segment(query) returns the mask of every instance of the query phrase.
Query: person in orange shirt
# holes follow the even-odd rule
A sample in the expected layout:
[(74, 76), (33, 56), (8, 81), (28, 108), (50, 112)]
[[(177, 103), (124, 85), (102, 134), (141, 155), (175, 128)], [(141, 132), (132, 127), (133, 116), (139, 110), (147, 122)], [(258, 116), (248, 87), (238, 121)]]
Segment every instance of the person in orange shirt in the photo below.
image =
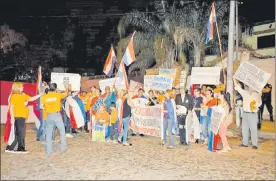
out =
[[(26, 127), (25, 122), (28, 117), (29, 113), (28, 102), (36, 100), (44, 94), (44, 89), (41, 94), (31, 97), (23, 92), (24, 88), (22, 83), (13, 83), (12, 88), (11, 95), (9, 99), (9, 108), (11, 119), (11, 121), (10, 119), (12, 126), (14, 123), (15, 131), (15, 138), (12, 144), (7, 146), (6, 151), (6, 152), (13, 153), (17, 152), (18, 153), (28, 153), (28, 152), (25, 148), (25, 133)], [(15, 147), (18, 143), (18, 147), (16, 151)]]
[(86, 102), (85, 108), (86, 112), (87, 123), (85, 124), (84, 128), (86, 131), (86, 132), (91, 129), (91, 128), (90, 124), (91, 126), (90, 120), (91, 122), (91, 117), (90, 112), (92, 99), (96, 96), (96, 88), (95, 86), (91, 86), (90, 88), (90, 92), (87, 93), (86, 96), (85, 100)]
[(66, 144), (65, 127), (60, 113), (62, 104), (61, 105), (61, 100), (65, 98), (69, 93), (70, 85), (64, 85), (67, 89), (66, 93), (58, 93), (57, 90), (57, 84), (52, 82), (49, 86), (49, 93), (43, 96), (42, 95), (41, 108), (44, 109), (47, 114), (46, 127), (46, 151), (47, 155), (51, 155), (53, 151), (52, 146), (52, 142), (53, 130), (55, 126), (59, 130), (60, 136), (60, 141), (61, 143), (60, 148), (63, 153), (66, 149)]
[(107, 136), (108, 132), (108, 128), (110, 123), (109, 120), (109, 114), (106, 110), (106, 108), (104, 104), (102, 104), (99, 108), (95, 116), (96, 125), (103, 125), (105, 128), (105, 136)]

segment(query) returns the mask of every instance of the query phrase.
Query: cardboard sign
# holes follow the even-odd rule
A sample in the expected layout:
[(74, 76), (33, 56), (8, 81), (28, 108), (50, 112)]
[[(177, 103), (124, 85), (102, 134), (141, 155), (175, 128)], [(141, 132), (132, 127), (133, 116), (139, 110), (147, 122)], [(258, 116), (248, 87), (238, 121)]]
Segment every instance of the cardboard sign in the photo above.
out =
[(203, 84), (214, 85), (218, 85), (220, 82), (220, 67), (192, 67), (191, 77), (190, 82), (192, 84)]
[(271, 74), (268, 73), (259, 68), (254, 65), (249, 63), (250, 62), (245, 62), (241, 64), (235, 74), (235, 78), (240, 81), (247, 85), (254, 90), (258, 91), (256, 92), (261, 92), (263, 88), (266, 84), (271, 75)]
[(169, 77), (161, 76), (157, 76), (151, 75), (147, 76), (148, 75), (144, 76), (144, 88), (146, 91), (147, 92), (149, 90), (154, 90), (165, 91), (171, 89), (172, 89), (173, 81), (173, 79)]
[(71, 87), (73, 91), (80, 91), (81, 83), (81, 76), (79, 74), (67, 73), (58, 73), (52, 72), (51, 75), (51, 82), (57, 84), (57, 89), (63, 91), (65, 90), (64, 83), (69, 84), (67, 83), (71, 84)]
[[(105, 87), (109, 86), (111, 89), (111, 91), (114, 84), (115, 86), (115, 87), (117, 90), (124, 89), (127, 87), (122, 83), (119, 84), (116, 78), (107, 78), (109, 79), (104, 79), (99, 81), (99, 86), (100, 88), (104, 93)], [(116, 80), (116, 84), (115, 82)]]
[(221, 123), (222, 123), (225, 116), (225, 112), (223, 107), (219, 106), (214, 106), (216, 107), (212, 107), (212, 112), (211, 121), (210, 130), (215, 134), (217, 134)]
[(105, 128), (104, 126), (96, 125), (94, 124), (92, 128), (92, 141), (103, 142), (105, 141)]
[(161, 124), (162, 122), (161, 115), (162, 117), (161, 110), (161, 106), (159, 105), (157, 106), (146, 106), (140, 107), (133, 109), (131, 120), (130, 128), (138, 133), (152, 136), (161, 137), (162, 133), (162, 128)]
[(176, 77), (176, 69), (159, 69), (159, 75), (167, 77), (171, 77), (173, 79), (177, 78)]

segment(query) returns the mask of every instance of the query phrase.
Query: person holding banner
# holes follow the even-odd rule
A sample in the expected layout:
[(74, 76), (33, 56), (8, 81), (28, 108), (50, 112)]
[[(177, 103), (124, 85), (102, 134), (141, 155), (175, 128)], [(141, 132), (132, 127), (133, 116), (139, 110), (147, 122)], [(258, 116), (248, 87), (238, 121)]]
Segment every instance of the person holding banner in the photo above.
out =
[[(98, 87), (98, 89), (96, 89), (95, 93), (95, 97), (92, 99), (91, 104), (90, 113), (91, 111), (90, 117), (91, 115), (91, 125), (93, 125), (95, 120), (95, 117), (96, 113), (100, 106), (101, 105), (103, 104), (103, 99), (101, 97), (101, 91)], [(91, 126), (90, 126), (91, 128), (93, 127)]]
[(42, 96), (42, 100), (41, 103), (47, 114), (46, 127), (46, 151), (47, 155), (51, 155), (53, 151), (52, 146), (52, 136), (54, 127), (55, 127), (59, 130), (60, 136), (61, 145), (60, 148), (63, 153), (66, 149), (66, 144), (65, 127), (60, 113), (61, 109), (61, 100), (65, 98), (68, 94), (70, 85), (64, 85), (67, 89), (67, 93), (59, 93), (56, 91), (57, 87), (57, 83), (51, 83), (49, 87), (49, 91), (47, 95)]
[(218, 151), (219, 153), (226, 152), (230, 151), (231, 149), (228, 143), (226, 135), (227, 130), (228, 126), (232, 123), (231, 116), (228, 115), (230, 115), (232, 110), (230, 102), (230, 95), (228, 94), (226, 94), (222, 91), (220, 91), (217, 95), (217, 96), (220, 101), (220, 105), (218, 106), (222, 106), (224, 110), (224, 118), (222, 123), (220, 124), (218, 132), (220, 137), (221, 137), (222, 145), (223, 145), (223, 149)]
[[(6, 150), (6, 152), (15, 153), (28, 153), (28, 152), (25, 148), (25, 137), (26, 127), (25, 122), (29, 115), (28, 101), (29, 102), (34, 101), (36, 100), (44, 94), (44, 90), (38, 95), (31, 97), (23, 92), (24, 90), (23, 84), (15, 82), (14, 84), (13, 82), (11, 94), (9, 98), (9, 103), (10, 119), (11, 125), (14, 125), (15, 131), (14, 129), (15, 135), (15, 137), (12, 143), (7, 145)], [(16, 151), (15, 148), (18, 143), (18, 147)]]
[(173, 95), (171, 90), (167, 90), (165, 96), (166, 98), (164, 102), (163, 103), (161, 110), (164, 114), (163, 125), (163, 144), (166, 144), (167, 142), (167, 135), (166, 133), (168, 129), (169, 140), (169, 144), (168, 149), (173, 149), (175, 145), (175, 142), (174, 137), (172, 132), (175, 126), (176, 120), (174, 107), (175, 107), (174, 104), (175, 104)]
[(258, 130), (257, 126), (258, 122), (258, 116), (257, 111), (258, 113), (258, 107), (260, 107), (262, 103), (262, 98), (261, 100), (262, 92), (258, 93), (247, 86), (245, 86), (245, 89), (242, 89), (240, 85), (238, 83), (235, 77), (233, 78), (234, 82), (235, 90), (239, 92), (241, 95), (243, 99), (243, 109), (242, 130), (242, 137), (243, 141), (242, 142), (241, 147), (248, 147), (249, 141), (249, 131), (251, 132), (252, 148), (254, 149), (258, 149)]

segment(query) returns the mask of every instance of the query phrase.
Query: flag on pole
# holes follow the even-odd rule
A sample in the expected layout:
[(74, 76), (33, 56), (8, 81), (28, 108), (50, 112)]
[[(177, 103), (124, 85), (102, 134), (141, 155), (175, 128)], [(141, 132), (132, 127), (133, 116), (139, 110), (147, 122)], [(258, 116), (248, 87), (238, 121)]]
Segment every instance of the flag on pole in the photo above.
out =
[[(38, 71), (36, 86), (36, 94), (40, 94), (43, 88), (42, 81), (42, 77), (41, 66), (39, 66)], [(40, 120), (44, 119), (42, 117), (42, 113), (40, 109), (41, 99), (42, 98), (38, 98), (37, 101), (36, 107), (36, 111), (33, 112), (38, 115), (36, 115)], [(38, 130), (40, 126), (40, 122), (38, 121), (35, 122), (37, 128)]]
[(124, 62), (126, 65), (127, 66), (128, 66), (136, 60), (135, 54), (134, 50), (133, 39), (135, 32), (134, 32), (129, 42), (125, 52), (123, 58), (122, 58)]
[(213, 1), (211, 8), (211, 12), (208, 23), (207, 28), (207, 35), (205, 44), (206, 44), (211, 40), (213, 39), (214, 25), (215, 22), (216, 24), (216, 16), (214, 3)]
[(12, 94), (11, 92), (8, 98), (8, 103), (9, 105), (7, 114), (7, 118), (5, 127), (4, 142), (7, 143), (9, 144), (7, 145), (11, 145), (15, 139), (15, 135), (14, 124), (11, 124), (11, 120), (10, 107), (10, 99)]
[(117, 62), (117, 59), (114, 51), (113, 46), (111, 46), (107, 59), (106, 59), (103, 71), (106, 75), (110, 77), (112, 75), (114, 67), (115, 62)]
[(115, 82), (116, 86), (118, 84), (122, 84), (124, 85), (119, 87), (123, 87), (127, 89), (129, 87), (128, 84), (128, 80), (126, 72), (125, 67), (124, 61), (121, 61), (117, 74), (118, 78), (117, 76)]

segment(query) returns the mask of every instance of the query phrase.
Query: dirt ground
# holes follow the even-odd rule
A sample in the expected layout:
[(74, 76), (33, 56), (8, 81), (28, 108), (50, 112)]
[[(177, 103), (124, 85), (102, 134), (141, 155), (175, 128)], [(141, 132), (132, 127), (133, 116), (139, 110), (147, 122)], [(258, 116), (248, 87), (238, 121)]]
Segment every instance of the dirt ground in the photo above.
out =
[[(241, 144), (240, 138), (229, 138), (229, 143), (232, 148), (231, 152), (220, 154), (208, 151), (207, 146), (192, 144), (188, 150), (182, 146), (177, 146), (174, 150), (169, 150), (164, 146), (160, 146), (160, 139), (148, 136), (144, 137), (131, 137), (132, 146), (124, 147), (120, 144), (92, 142), (90, 135), (80, 133), (76, 138), (67, 138), (68, 149), (66, 153), (61, 153), (57, 150), (54, 154), (48, 157), (45, 153), (44, 145), (35, 140), (36, 133), (33, 129), (35, 125), (28, 125), (27, 129), (26, 144), (26, 149), (31, 152), (27, 154), (18, 154), (4, 153), (6, 144), (3, 143), (3, 127), (1, 127), (1, 180), (41, 180), (63, 179), (72, 180), (78, 179), (87, 180), (94, 180), (106, 179), (110, 180), (121, 179), (141, 180), (150, 179), (181, 180), (194, 179), (207, 180), (275, 180), (275, 165), (274, 140), (260, 140), (260, 148), (254, 151), (251, 147), (245, 148), (241, 148), (237, 145)], [(58, 142), (56, 142), (54, 147), (58, 147)], [(57, 139), (59, 139), (57, 131)]]

